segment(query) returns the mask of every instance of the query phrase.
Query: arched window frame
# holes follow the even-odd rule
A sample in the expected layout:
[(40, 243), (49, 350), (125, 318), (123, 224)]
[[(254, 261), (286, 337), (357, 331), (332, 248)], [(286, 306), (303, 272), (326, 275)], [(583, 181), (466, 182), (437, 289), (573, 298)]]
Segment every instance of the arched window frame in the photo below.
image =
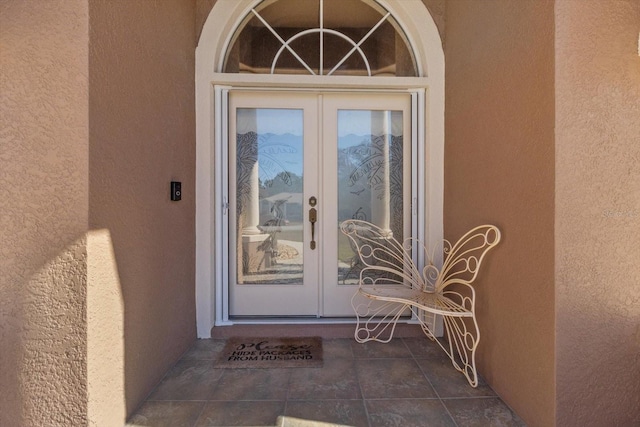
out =
[(414, 53), (419, 77), (387, 77), (313, 76), (266, 74), (257, 75), (221, 73), (232, 36), (245, 17), (261, 0), (217, 0), (204, 25), (196, 51), (196, 295), (197, 335), (201, 338), (210, 338), (212, 326), (229, 323), (224, 311), (225, 292), (221, 253), (227, 241), (222, 228), (226, 201), (219, 196), (225, 180), (221, 160), (221, 143), (225, 120), (221, 106), (225, 90), (234, 87), (351, 90), (370, 90), (411, 91), (422, 108), (417, 112), (416, 123), (423, 123), (415, 129), (418, 140), (422, 167), (417, 171), (417, 183), (421, 190), (422, 199), (419, 207), (418, 236), (428, 242), (439, 241), (443, 235), (444, 131), (444, 54), (439, 33), (433, 19), (421, 0), (374, 0), (391, 13), (402, 28)]
[[(225, 53), (225, 62), (228, 62), (235, 43), (248, 28), (251, 21), (260, 21), (269, 34), (280, 42), (280, 47), (271, 60), (270, 70), (269, 74), (277, 74), (276, 67), (282, 53), (287, 52), (296, 59), (294, 69), (298, 69), (301, 74), (305, 74), (304, 70), (312, 75), (341, 75), (340, 67), (352, 57), (360, 57), (366, 69), (353, 68), (357, 75), (366, 70), (366, 75), (370, 77), (372, 73), (369, 56), (363, 47), (369, 39), (373, 39), (384, 24), (390, 24), (409, 51), (412, 73), (407, 75), (415, 75), (415, 60), (403, 30), (395, 20), (393, 15), (375, 0), (355, 0), (364, 6), (363, 13), (366, 9), (380, 14), (371, 22), (370, 27), (362, 27), (368, 31), (356, 39), (337, 28), (330, 28), (325, 21), (326, 3), (330, 0), (316, 0), (319, 7), (318, 20), (315, 26), (308, 24), (294, 34), (283, 35), (274, 27), (267, 16), (263, 16), (263, 11), (272, 5), (277, 6), (279, 0), (262, 1), (245, 16), (233, 33)], [(294, 46), (294, 41), (314, 34), (318, 35), (319, 49), (318, 67), (314, 70), (306, 61), (313, 57), (307, 56), (307, 60), (302, 58), (303, 53)], [(332, 36), (350, 45), (350, 50), (340, 57), (334, 58), (334, 64), (328, 63), (326, 69), (324, 59)], [(375, 51), (376, 56), (381, 52)], [(265, 75), (264, 71), (259, 73)]]

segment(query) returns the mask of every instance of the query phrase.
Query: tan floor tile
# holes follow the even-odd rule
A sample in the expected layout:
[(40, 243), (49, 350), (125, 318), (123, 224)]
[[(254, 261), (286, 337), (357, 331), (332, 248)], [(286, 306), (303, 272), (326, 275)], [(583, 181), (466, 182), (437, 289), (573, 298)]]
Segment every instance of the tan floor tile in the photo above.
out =
[(438, 427), (455, 427), (455, 424), (445, 408), (439, 399), (387, 399), (383, 400), (367, 400), (366, 404), (371, 427), (421, 426)]
[(357, 361), (357, 369), (360, 385), (365, 399), (382, 398), (433, 398), (437, 397), (433, 389), (414, 360), (412, 359), (365, 359)]
[(285, 401), (242, 401), (238, 402), (211, 402), (207, 403), (195, 427), (210, 426), (274, 426), (278, 417), (284, 414), (285, 406)]
[(448, 357), (441, 347), (435, 342), (424, 336), (419, 337), (409, 338), (402, 338), (405, 344), (415, 358), (423, 358), (437, 360), (444, 359), (448, 360)]
[(296, 369), (292, 370), (288, 400), (311, 400), (334, 399), (356, 399), (361, 398), (361, 395), (355, 368), (355, 363), (353, 359), (335, 359), (333, 360), (325, 360), (323, 368), (316, 368)]
[(241, 400), (286, 400), (289, 384), (289, 378), (293, 369), (282, 368), (284, 369), (223, 369), (224, 373), (218, 382), (214, 391), (210, 396), (210, 400), (222, 400), (226, 401)]
[(193, 427), (206, 403), (203, 402), (147, 401), (142, 405), (134, 416), (129, 421), (126, 425), (132, 427), (139, 426), (168, 427)]
[(307, 420), (338, 424), (350, 426), (367, 426), (368, 424), (366, 413), (362, 400), (324, 400), (322, 401), (293, 401), (287, 402), (286, 415)]
[(182, 357), (182, 360), (216, 360), (224, 347), (226, 340), (216, 339), (201, 339), (196, 341), (189, 351)]
[(439, 359), (420, 359), (416, 360), (440, 398), (453, 397), (479, 397), (496, 396), (495, 392), (490, 388), (482, 378), (479, 378), (477, 388), (472, 388), (465, 376), (454, 368), (449, 358)]
[(413, 335), (392, 340), (389, 344), (371, 342), (360, 345), (351, 338), (324, 337), (324, 366), (319, 368), (263, 369), (216, 369), (214, 363), (225, 343), (224, 339), (198, 340), (177, 365), (170, 370), (160, 384), (127, 425), (180, 426), (206, 425), (219, 426), (274, 426), (278, 417), (284, 415), (296, 418), (348, 426), (450, 426), (454, 419), (458, 426), (523, 426), (522, 421), (501, 401), (483, 380), (476, 389), (470, 387), (463, 375), (454, 369), (446, 355), (439, 346), (425, 337)]
[(213, 392), (214, 388), (222, 374), (222, 371), (213, 367), (212, 361), (208, 360), (182, 360), (173, 368), (172, 368), (147, 400), (208, 400)]
[(325, 360), (338, 359), (353, 359), (354, 357), (351, 344), (355, 341), (352, 339), (323, 339), (323, 357)]
[(463, 398), (461, 399), (443, 399), (443, 402), (453, 417), (457, 424), (461, 427), (525, 427), (524, 422), (506, 405), (498, 398), (478, 398), (468, 399)]
[(357, 358), (411, 358), (412, 354), (406, 346), (401, 338), (393, 339), (388, 343), (386, 343), (371, 341), (364, 343), (358, 343), (354, 340), (351, 344), (354, 356)]

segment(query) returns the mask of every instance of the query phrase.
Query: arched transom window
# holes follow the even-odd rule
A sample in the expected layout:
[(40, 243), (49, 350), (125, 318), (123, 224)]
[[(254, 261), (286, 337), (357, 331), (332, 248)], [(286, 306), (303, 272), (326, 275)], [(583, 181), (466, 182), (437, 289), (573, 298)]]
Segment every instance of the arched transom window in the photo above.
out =
[(252, 9), (238, 27), (233, 36), (225, 60), (224, 73), (338, 75), (371, 76), (417, 76), (416, 62), (403, 31), (390, 12), (373, 0), (265, 0)]

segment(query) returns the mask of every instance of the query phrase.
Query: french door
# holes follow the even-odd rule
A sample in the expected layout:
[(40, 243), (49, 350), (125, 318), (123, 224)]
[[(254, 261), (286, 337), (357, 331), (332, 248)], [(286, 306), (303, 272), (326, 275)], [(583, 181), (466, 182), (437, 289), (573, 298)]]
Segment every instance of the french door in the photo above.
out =
[(261, 91), (242, 89), (230, 91), (228, 101), (228, 201), (228, 278), (229, 316), (282, 316), (345, 317), (353, 315), (351, 299), (356, 290), (359, 270), (358, 260), (347, 239), (339, 231), (339, 222), (351, 218), (364, 219), (386, 229), (401, 241), (413, 233), (414, 214), (411, 203), (415, 196), (412, 175), (414, 145), (412, 135), (411, 95), (407, 93)]

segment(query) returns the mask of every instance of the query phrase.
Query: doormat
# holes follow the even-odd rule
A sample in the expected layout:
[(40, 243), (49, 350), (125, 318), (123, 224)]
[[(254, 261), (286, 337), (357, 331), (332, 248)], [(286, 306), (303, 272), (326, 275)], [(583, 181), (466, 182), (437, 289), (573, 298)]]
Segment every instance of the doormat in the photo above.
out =
[(309, 367), (321, 367), (323, 363), (322, 339), (318, 337), (267, 338), (245, 337), (230, 337), (214, 366), (216, 368), (246, 369), (253, 368), (286, 368)]

